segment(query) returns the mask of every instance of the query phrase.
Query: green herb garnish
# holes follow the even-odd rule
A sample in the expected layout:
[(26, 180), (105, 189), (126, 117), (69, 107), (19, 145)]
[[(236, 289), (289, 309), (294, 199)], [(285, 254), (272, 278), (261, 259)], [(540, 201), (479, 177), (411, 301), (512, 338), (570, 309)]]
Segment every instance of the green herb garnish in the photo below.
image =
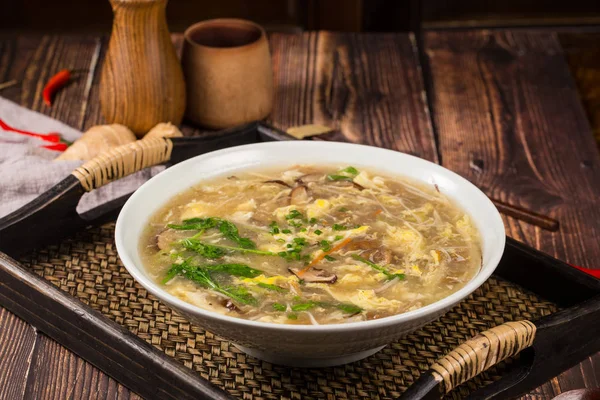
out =
[(218, 264), (214, 265), (206, 265), (202, 267), (211, 272), (216, 272), (225, 273), (229, 275), (249, 278), (253, 278), (261, 274), (262, 271), (252, 268), (244, 264)]
[(325, 255), (324, 258), (328, 261), (335, 261), (337, 260), (333, 257), (329, 255)]
[(357, 306), (353, 304), (339, 304), (335, 307), (346, 313), (351, 314), (355, 314), (359, 313), (363, 311), (362, 308)]
[(181, 243), (185, 249), (193, 251), (206, 258), (211, 259), (215, 259), (220, 258), (226, 254), (225, 250), (216, 246), (209, 244), (203, 243), (195, 239), (182, 239)]
[(166, 274), (162, 281), (162, 285), (167, 283), (173, 279), (183, 271), (184, 266), (185, 262), (181, 264), (173, 264)]
[(215, 218), (192, 218), (190, 219), (183, 220), (181, 225), (173, 224), (168, 224), (167, 227), (177, 230), (201, 230), (203, 231), (212, 228), (216, 226), (219, 220)]
[(332, 181), (352, 181), (353, 179), (353, 178), (348, 176), (336, 174), (329, 174), (331, 175), (327, 175), (327, 178)]
[(346, 207), (342, 207), (337, 210), (340, 212), (347, 212), (349, 211)]
[(333, 230), (338, 231), (346, 230), (349, 228), (343, 225), (338, 224), (334, 224), (333, 226)]
[(297, 210), (292, 210), (285, 218), (288, 220), (292, 219), (296, 219), (301, 218), (303, 217), (301, 213)]
[(314, 218), (310, 218), (310, 220), (308, 222), (311, 224), (315, 224), (317, 223), (317, 219), (313, 217)]
[(336, 235), (334, 239), (336, 241), (343, 239), (343, 236), (339, 235)]
[(285, 234), (291, 234), (291, 230), (289, 229), (283, 229), (281, 232)]
[(320, 246), (323, 251), (329, 251), (331, 248), (331, 242), (330, 242), (327, 240), (321, 240), (319, 243)]
[(289, 261), (297, 261), (301, 260), (306, 257), (301, 254), (302, 250), (307, 244), (306, 239), (302, 238), (294, 238), (290, 244), (289, 242), (286, 246), (289, 250), (277, 253), (279, 256)]
[[(197, 239), (188, 238), (181, 241), (182, 245), (187, 249), (192, 250), (199, 253), (198, 254), (204, 257), (206, 253), (212, 256), (216, 254), (216, 249), (220, 249), (223, 251), (229, 250), (230, 251), (235, 251), (243, 253), (248, 253), (262, 255), (266, 255), (273, 256), (278, 254), (269, 251), (265, 251), (253, 249), (216, 244), (209, 244), (201, 242)], [(215, 258), (213, 257), (206, 257), (209, 258)]]
[(253, 241), (248, 238), (240, 237), (238, 229), (233, 223), (221, 219), (219, 227), (220, 232), (227, 238), (237, 243), (241, 247), (245, 249), (255, 249), (256, 245)]
[(275, 311), (286, 311), (287, 307), (286, 305), (279, 303), (274, 303), (273, 302), (272, 307)]
[(323, 232), (320, 230), (318, 229), (313, 232), (317, 235), (321, 235)]
[(309, 302), (295, 304), (291, 306), (292, 311), (298, 312), (299, 311), (306, 311), (311, 309), (319, 305), (318, 303), (311, 301), (307, 301)]
[(344, 181), (342, 180), (351, 181), (359, 174), (359, 171), (355, 168), (351, 166), (350, 166), (340, 170), (334, 174), (327, 175), (327, 179), (331, 180), (332, 181)]
[(392, 279), (397, 278), (401, 280), (405, 278), (405, 274), (397, 274), (389, 272), (387, 269), (372, 262), (366, 259), (355, 254), (356, 255), (352, 255), (352, 259), (353, 258), (368, 265), (372, 268), (384, 274), (388, 280)]
[(221, 233), (227, 238), (237, 243), (241, 248), (252, 249), (257, 248), (254, 242), (248, 238), (241, 237), (239, 234), (238, 228), (232, 223), (223, 219), (214, 217), (207, 218), (195, 218), (184, 220), (181, 225), (169, 224), (167, 226), (172, 229), (181, 230), (197, 230), (202, 232), (208, 229), (217, 227)]
[(294, 238), (293, 241), (296, 244), (301, 246), (305, 246), (307, 242), (306, 243), (306, 239), (302, 238)]
[(272, 235), (277, 234), (281, 231), (280, 230), (276, 222), (277, 221), (272, 221), (269, 226), (270, 230), (269, 230)]
[(298, 315), (296, 314), (291, 313), (287, 315), (287, 318), (291, 320), (296, 320), (298, 319)]
[(348, 166), (348, 167), (338, 172), (343, 173), (344, 173), (355, 176), (359, 174), (359, 171), (355, 168), (351, 166)]
[[(243, 304), (257, 304), (257, 300), (248, 292), (246, 288), (239, 286), (222, 286), (211, 277), (209, 270), (205, 267), (191, 265), (188, 259), (181, 264), (173, 264), (163, 280), (163, 284), (174, 278), (175, 276), (180, 275), (204, 287), (225, 295), (233, 300)], [(214, 268), (218, 266), (208, 266), (208, 268)]]
[(281, 287), (276, 285), (260, 282), (256, 285), (258, 286), (265, 289), (278, 292), (287, 292), (287, 290)]

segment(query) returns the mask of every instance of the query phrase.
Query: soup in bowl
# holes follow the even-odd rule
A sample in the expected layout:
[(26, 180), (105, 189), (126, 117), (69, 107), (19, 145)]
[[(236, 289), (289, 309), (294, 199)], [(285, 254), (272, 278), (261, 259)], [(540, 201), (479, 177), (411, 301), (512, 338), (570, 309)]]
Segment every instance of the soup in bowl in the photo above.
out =
[(388, 343), (438, 317), (484, 282), (495, 269), (504, 248), (504, 229), (499, 213), (484, 194), (461, 177), (439, 166), (399, 152), (345, 143), (281, 142), (241, 146), (200, 156), (168, 169), (142, 186), (127, 202), (117, 222), (116, 238), (118, 251), (129, 272), (153, 294), (205, 328), (233, 341), (244, 351), (265, 360), (288, 365), (313, 366), (335, 365), (367, 357)]

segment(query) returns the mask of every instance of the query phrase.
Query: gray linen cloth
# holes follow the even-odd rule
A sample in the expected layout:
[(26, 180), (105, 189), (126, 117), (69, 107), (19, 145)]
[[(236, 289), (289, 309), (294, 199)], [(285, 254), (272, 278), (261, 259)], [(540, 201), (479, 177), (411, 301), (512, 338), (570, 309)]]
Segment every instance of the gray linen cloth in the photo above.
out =
[[(83, 161), (53, 161), (60, 153), (56, 151), (48, 150), (40, 147), (49, 143), (39, 139), (25, 136), (12, 132), (7, 132), (0, 128), (0, 217), (7, 215), (38, 196), (70, 174)], [(55, 132), (61, 134), (63, 138), (69, 141), (73, 141), (80, 137), (82, 133), (76, 129), (44, 115), (22, 107), (0, 96), (0, 118), (10, 126), (15, 128), (38, 133), (48, 133)], [(154, 167), (109, 184), (84, 195), (77, 208), (77, 212), (83, 212), (103, 203), (133, 191), (149, 178), (164, 169), (163, 167)]]

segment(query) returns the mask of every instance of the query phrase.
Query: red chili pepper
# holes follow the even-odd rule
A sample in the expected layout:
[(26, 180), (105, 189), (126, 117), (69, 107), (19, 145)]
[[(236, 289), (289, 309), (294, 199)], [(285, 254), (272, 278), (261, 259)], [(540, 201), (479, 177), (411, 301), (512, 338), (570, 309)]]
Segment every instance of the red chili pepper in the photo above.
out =
[(42, 92), (44, 102), (47, 106), (51, 106), (53, 97), (56, 91), (63, 87), (69, 80), (71, 76), (71, 72), (65, 68), (59, 72), (49, 79)]
[(578, 269), (583, 272), (596, 278), (600, 279), (600, 269), (590, 269), (581, 267), (576, 265), (570, 264), (568, 264), (577, 269)]
[(49, 142), (57, 143), (61, 142), (61, 137), (59, 134), (55, 133), (43, 134), (17, 129), (10, 126), (0, 119), (0, 128), (6, 131), (10, 131), (24, 135), (29, 136), (35, 137)]
[(51, 150), (63, 152), (64, 151), (68, 148), (68, 144), (66, 143), (56, 143), (56, 144), (40, 146), (43, 148)]

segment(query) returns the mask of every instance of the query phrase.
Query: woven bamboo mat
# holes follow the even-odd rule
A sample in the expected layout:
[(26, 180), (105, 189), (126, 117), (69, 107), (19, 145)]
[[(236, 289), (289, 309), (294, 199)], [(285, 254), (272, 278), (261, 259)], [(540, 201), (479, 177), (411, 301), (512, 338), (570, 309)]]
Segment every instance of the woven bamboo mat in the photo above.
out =
[[(37, 251), (24, 257), (21, 262), (52, 283), (127, 328), (135, 334), (235, 396), (246, 399), (389, 399), (400, 395), (430, 364), (465, 340), (484, 330), (507, 321), (536, 318), (555, 312), (557, 307), (512, 283), (497, 277), (492, 277), (472, 295), (437, 321), (390, 345), (378, 353), (362, 361), (339, 367), (320, 369), (298, 369), (276, 366), (245, 355), (229, 342), (189, 322), (162, 303), (134, 281), (124, 268), (117, 254), (114, 242), (114, 223), (82, 232), (59, 245)], [(500, 365), (452, 392), (448, 398), (460, 398), (476, 388), (499, 378), (505, 366)]]

